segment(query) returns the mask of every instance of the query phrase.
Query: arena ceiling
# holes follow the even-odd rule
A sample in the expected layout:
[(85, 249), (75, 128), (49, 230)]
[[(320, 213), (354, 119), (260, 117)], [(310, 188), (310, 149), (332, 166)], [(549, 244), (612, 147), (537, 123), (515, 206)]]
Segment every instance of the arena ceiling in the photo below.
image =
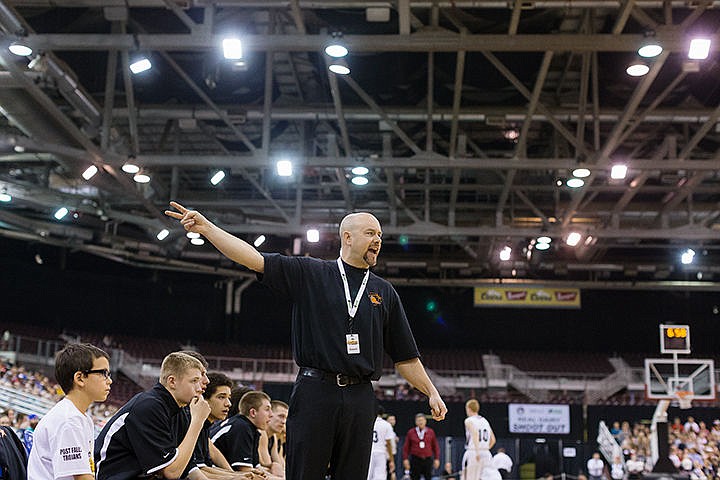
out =
[[(337, 0), (0, 0), (0, 107), (0, 188), (13, 199), (0, 204), (0, 235), (49, 243), (139, 266), (241, 276), (244, 272), (220, 258), (210, 245), (192, 246), (178, 225), (162, 214), (170, 198), (201, 211), (231, 232), (251, 241), (263, 233), (268, 240), (260, 249), (333, 258), (338, 253), (337, 222), (348, 211), (372, 211), (382, 222), (385, 236), (380, 273), (404, 284), (471, 285), (481, 281), (570, 282), (580, 285), (718, 289), (720, 272), (720, 0), (606, 0), (341, 1)], [(644, 60), (650, 72), (633, 78), (625, 73), (644, 41), (655, 39), (664, 49), (658, 57)], [(322, 51), (334, 36), (347, 45), (349, 76), (328, 72), (331, 59)], [(223, 59), (221, 41), (232, 34), (243, 41), (243, 62)], [(687, 54), (692, 34), (712, 40), (708, 59), (689, 60)], [(138, 184), (120, 168), (130, 160), (151, 177), (150, 183)], [(127, 67), (140, 54), (151, 59), (152, 70), (133, 76)], [(580, 166), (591, 172), (576, 190), (564, 184)], [(294, 175), (279, 178), (274, 165), (282, 158), (294, 161)], [(33, 47), (30, 57), (13, 56), (6, 48), (15, 41)], [(366, 166), (368, 185), (352, 184), (352, 167)], [(552, 238), (551, 248), (540, 252), (532, 243), (543, 234)], [(611, 179), (612, 165), (627, 164), (627, 178)], [(679, 254), (688, 247), (696, 252), (693, 264), (681, 265)], [(321, 231), (318, 244), (303, 241), (308, 227)], [(208, 181), (219, 168), (227, 175), (217, 187)], [(80, 176), (92, 164), (100, 171), (88, 181)], [(71, 212), (59, 222), (52, 213), (62, 205)], [(575, 248), (564, 243), (571, 231), (581, 236)], [(501, 262), (497, 253), (509, 246), (511, 259)], [(155, 237), (164, 227), (171, 232), (162, 242)]]

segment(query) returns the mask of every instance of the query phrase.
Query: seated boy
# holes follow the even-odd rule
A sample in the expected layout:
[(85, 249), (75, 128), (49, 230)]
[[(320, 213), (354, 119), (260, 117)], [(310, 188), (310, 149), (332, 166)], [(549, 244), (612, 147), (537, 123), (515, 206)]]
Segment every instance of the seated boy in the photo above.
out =
[(34, 444), (29, 456), (27, 473), (29, 478), (35, 480), (93, 480), (95, 476), (95, 465), (93, 460), (94, 442), (94, 426), (92, 418), (87, 411), (92, 403), (105, 401), (110, 391), (111, 380), (108, 353), (90, 344), (69, 344), (55, 355), (55, 378), (66, 395), (39, 422), (34, 432)]
[[(107, 423), (96, 440), (97, 478), (101, 480), (129, 479), (141, 476), (154, 476), (172, 479), (179, 478), (187, 466), (193, 452), (199, 434), (210, 411), (210, 407), (202, 396), (203, 382), (203, 366), (197, 359), (180, 352), (174, 352), (165, 357), (161, 367), (160, 382), (151, 389), (135, 396), (118, 411)], [(190, 405), (191, 419), (190, 424), (183, 438), (178, 438), (174, 431), (178, 416), (185, 405)]]

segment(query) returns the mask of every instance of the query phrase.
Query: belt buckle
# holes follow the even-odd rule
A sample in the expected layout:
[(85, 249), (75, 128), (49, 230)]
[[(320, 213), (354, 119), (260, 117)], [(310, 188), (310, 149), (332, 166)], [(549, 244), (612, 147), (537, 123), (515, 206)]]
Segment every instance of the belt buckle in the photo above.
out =
[(339, 387), (345, 387), (349, 385), (349, 383), (345, 382), (342, 381), (341, 377), (345, 376), (344, 375), (339, 373), (336, 376), (336, 382)]

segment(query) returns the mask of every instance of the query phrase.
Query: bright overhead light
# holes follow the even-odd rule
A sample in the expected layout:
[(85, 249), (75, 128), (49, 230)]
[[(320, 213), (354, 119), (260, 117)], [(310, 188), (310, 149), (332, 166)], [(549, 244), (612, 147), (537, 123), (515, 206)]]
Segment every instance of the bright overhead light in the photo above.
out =
[(584, 178), (588, 177), (591, 173), (589, 169), (585, 168), (575, 168), (572, 173), (574, 177), (580, 178)]
[(681, 255), (681, 263), (687, 265), (692, 263), (695, 255), (695, 251), (692, 249), (688, 248), (688, 249), (684, 251)]
[(336, 58), (340, 58), (345, 57), (348, 53), (348, 49), (344, 46), (338, 43), (334, 43), (325, 47), (325, 53), (330, 56)]
[(368, 184), (368, 180), (366, 177), (362, 176), (356, 176), (351, 179), (351, 181), (354, 185), (363, 186)]
[(306, 235), (307, 241), (311, 243), (315, 243), (319, 242), (320, 236), (320, 232), (316, 229), (308, 229), (306, 233)]
[(511, 255), (512, 251), (511, 247), (507, 246), (502, 247), (504, 248), (499, 252), (499, 257), (501, 261), (506, 261), (510, 260)]
[(12, 199), (11, 195), (6, 192), (7, 191), (4, 191), (0, 192), (0, 202), (4, 202), (6, 203), (11, 201)]
[(581, 239), (581, 234), (577, 232), (571, 232), (568, 236), (566, 240), (567, 245), (575, 247), (580, 241)]
[(200, 234), (195, 232), (187, 232), (186, 235), (187, 238), (192, 239), (200, 238)]
[(240, 39), (236, 38), (227, 38), (222, 41), (224, 58), (231, 60), (238, 60), (243, 58), (243, 52), (242, 43)]
[(369, 173), (369, 169), (366, 167), (362, 166), (353, 167), (351, 171), (353, 175), (366, 175)]
[(194, 238), (190, 240), (191, 245), (192, 244), (198, 246), (204, 245), (205, 242), (204, 239), (200, 238)]
[(257, 237), (253, 243), (253, 244), (256, 248), (261, 246), (266, 240), (266, 239), (265, 235), (261, 235)]
[(637, 52), (641, 57), (648, 58), (652, 58), (657, 56), (661, 54), (663, 50), (662, 46), (656, 43), (648, 43), (639, 48)]
[(162, 229), (156, 236), (157, 239), (161, 241), (165, 239), (169, 234), (170, 233), (168, 229)]
[(13, 42), (8, 48), (10, 52), (16, 55), (21, 56), (30, 56), (33, 52), (32, 48), (24, 44), (17, 42)]
[(626, 177), (627, 171), (627, 166), (622, 164), (617, 164), (612, 166), (611, 171), (611, 178), (614, 179), (623, 179)]
[(334, 63), (330, 65), (329, 65), (328, 69), (335, 74), (346, 75), (350, 73), (350, 68), (345, 65), (338, 63)]
[(98, 169), (95, 165), (91, 165), (82, 173), (82, 177), (86, 180), (90, 180), (98, 171)]
[(708, 57), (711, 44), (711, 40), (704, 38), (696, 38), (691, 41), (688, 53), (688, 58), (693, 59), (702, 60)]
[(281, 160), (276, 163), (277, 172), (279, 176), (288, 177), (292, 175), (293, 166), (291, 161), (287, 160)]
[(130, 174), (134, 174), (139, 172), (140, 170), (139, 166), (129, 162), (127, 162), (121, 167), (124, 172)]
[(550, 244), (549, 243), (545, 243), (539, 242), (535, 245), (535, 249), (538, 250), (542, 250), (540, 251), (546, 250), (550, 248)]
[(577, 188), (582, 187), (585, 183), (582, 179), (578, 178), (571, 178), (566, 181), (566, 185), (571, 188)]
[(133, 178), (135, 182), (143, 184), (148, 183), (150, 182), (150, 178), (147, 174), (137, 173)]
[(15, 145), (13, 149), (16, 153), (24, 153), (25, 151), (25, 147), (20, 145)]
[(138, 74), (148, 70), (152, 68), (152, 65), (149, 59), (143, 58), (131, 63), (129, 67), (133, 74)]
[(66, 216), (69, 212), (69, 210), (65, 207), (61, 207), (57, 209), (53, 215), (57, 220), (60, 220)]
[(646, 75), (649, 71), (648, 65), (641, 63), (636, 63), (627, 67), (626, 72), (629, 76), (637, 77)]
[(213, 185), (216, 185), (220, 183), (225, 177), (225, 172), (222, 170), (218, 170), (212, 177), (209, 182)]
[(552, 241), (551, 237), (547, 236), (541, 236), (537, 238), (537, 243), (543, 243), (548, 244), (552, 242)]

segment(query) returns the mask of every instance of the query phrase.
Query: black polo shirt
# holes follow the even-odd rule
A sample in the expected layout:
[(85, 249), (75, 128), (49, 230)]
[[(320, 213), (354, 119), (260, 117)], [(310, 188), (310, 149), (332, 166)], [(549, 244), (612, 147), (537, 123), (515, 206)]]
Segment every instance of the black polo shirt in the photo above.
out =
[[(187, 477), (189, 473), (197, 468), (205, 466), (212, 466), (209, 453), (209, 429), (212, 423), (207, 420), (203, 423), (203, 427), (199, 433), (191, 458), (182, 475), (181, 478)], [(184, 406), (176, 417), (176, 427), (175, 425), (176, 438), (179, 445), (185, 437), (189, 428), (192, 418), (189, 406)]]
[(217, 422), (210, 427), (210, 438), (213, 443), (228, 461), (233, 469), (237, 470), (241, 467), (256, 467), (259, 463), (259, 455), (258, 448), (260, 433), (252, 422), (246, 416), (237, 414), (221, 422)]
[(97, 480), (126, 480), (145, 477), (157, 473), (174, 461), (178, 454), (176, 432), (177, 416), (181, 414), (181, 409), (166, 387), (158, 383), (152, 389), (138, 394), (122, 407), (106, 424), (95, 441), (95, 451), (94, 456), (97, 466)]
[[(306, 257), (290, 257), (277, 254), (264, 254), (264, 273), (258, 275), (261, 282), (292, 300), (292, 343), (295, 362), (302, 367), (310, 367), (330, 372), (367, 377), (376, 380), (381, 377), (383, 362), (383, 350), (388, 353), (394, 363), (419, 357), (418, 350), (399, 296), (390, 283), (371, 272), (351, 328), (343, 284), (336, 261), (329, 261)], [(362, 281), (365, 271), (344, 263), (353, 302)], [(359, 334), (360, 354), (347, 354), (346, 337), (348, 333)]]

